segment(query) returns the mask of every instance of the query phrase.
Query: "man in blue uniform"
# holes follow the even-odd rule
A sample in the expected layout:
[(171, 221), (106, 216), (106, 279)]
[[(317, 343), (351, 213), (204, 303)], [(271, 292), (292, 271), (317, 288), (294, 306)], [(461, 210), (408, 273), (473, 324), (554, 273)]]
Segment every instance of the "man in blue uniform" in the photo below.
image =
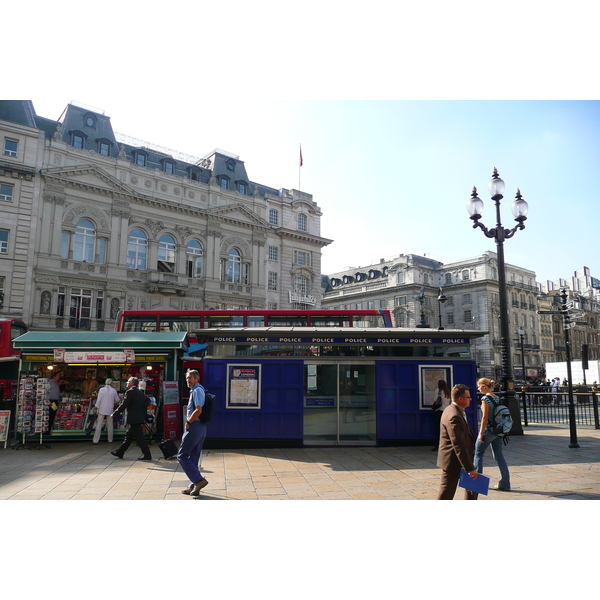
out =
[(178, 455), (179, 462), (190, 481), (190, 486), (182, 490), (183, 494), (194, 496), (198, 496), (201, 489), (208, 485), (208, 481), (201, 475), (198, 466), (204, 440), (206, 436), (206, 425), (199, 420), (205, 401), (205, 393), (203, 388), (199, 383), (199, 374), (197, 370), (189, 370), (186, 375), (186, 381), (190, 391), (185, 429)]

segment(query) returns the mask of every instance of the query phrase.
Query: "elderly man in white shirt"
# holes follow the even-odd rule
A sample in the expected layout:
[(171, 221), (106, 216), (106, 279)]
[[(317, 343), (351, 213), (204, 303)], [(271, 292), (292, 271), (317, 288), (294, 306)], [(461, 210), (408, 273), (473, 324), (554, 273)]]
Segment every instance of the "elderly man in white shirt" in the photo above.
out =
[(119, 403), (120, 399), (117, 392), (112, 386), (113, 379), (109, 378), (105, 382), (105, 386), (99, 390), (95, 406), (97, 413), (96, 428), (92, 443), (97, 444), (99, 441), (105, 417), (106, 418), (108, 441), (113, 442), (113, 420), (112, 415), (115, 405)]

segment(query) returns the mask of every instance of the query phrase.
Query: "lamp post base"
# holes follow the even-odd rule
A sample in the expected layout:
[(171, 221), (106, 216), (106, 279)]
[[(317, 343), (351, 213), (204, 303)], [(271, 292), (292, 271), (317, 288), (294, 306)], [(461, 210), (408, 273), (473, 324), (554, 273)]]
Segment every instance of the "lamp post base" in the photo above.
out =
[(522, 425), (520, 404), (514, 390), (509, 390), (502, 393), (503, 402), (508, 408), (511, 414), (513, 421), (513, 425), (509, 435), (524, 435), (524, 431)]

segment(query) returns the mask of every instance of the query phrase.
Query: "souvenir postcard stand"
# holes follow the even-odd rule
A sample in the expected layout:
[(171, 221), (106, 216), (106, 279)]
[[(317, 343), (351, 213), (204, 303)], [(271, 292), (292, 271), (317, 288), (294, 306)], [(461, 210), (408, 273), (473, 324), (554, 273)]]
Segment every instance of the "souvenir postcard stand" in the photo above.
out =
[(146, 392), (147, 408), (146, 420), (143, 426), (143, 431), (145, 436), (148, 436), (148, 443), (152, 443), (154, 434), (156, 433), (157, 427), (157, 421), (161, 403), (160, 399), (157, 401), (153, 393)]
[[(49, 380), (36, 375), (23, 373), (20, 379), (17, 402), (17, 432), (22, 434), (22, 441), (12, 446), (13, 449), (30, 448), (38, 449), (49, 448), (48, 444), (43, 444), (43, 433), (48, 431), (49, 421)], [(34, 436), (39, 434), (39, 443), (27, 442), (27, 436)]]

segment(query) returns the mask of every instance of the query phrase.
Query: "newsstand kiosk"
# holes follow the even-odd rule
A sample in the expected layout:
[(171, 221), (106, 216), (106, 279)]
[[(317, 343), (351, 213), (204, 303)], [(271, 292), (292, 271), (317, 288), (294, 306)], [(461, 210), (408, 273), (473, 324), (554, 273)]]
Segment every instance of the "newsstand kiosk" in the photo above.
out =
[[(182, 358), (188, 347), (187, 333), (79, 332), (29, 332), (14, 340), (14, 346), (22, 352), (14, 435), (18, 442), (14, 447), (46, 447), (45, 441), (90, 439), (95, 418), (93, 409), (98, 391), (109, 378), (122, 400), (129, 377), (137, 377), (148, 401), (148, 416), (144, 430), (150, 438), (176, 439), (181, 434), (181, 415), (178, 390)], [(126, 415), (115, 417), (114, 436), (125, 433)], [(51, 379), (58, 373), (59, 377), (55, 379), (60, 391), (60, 398), (52, 398)]]

